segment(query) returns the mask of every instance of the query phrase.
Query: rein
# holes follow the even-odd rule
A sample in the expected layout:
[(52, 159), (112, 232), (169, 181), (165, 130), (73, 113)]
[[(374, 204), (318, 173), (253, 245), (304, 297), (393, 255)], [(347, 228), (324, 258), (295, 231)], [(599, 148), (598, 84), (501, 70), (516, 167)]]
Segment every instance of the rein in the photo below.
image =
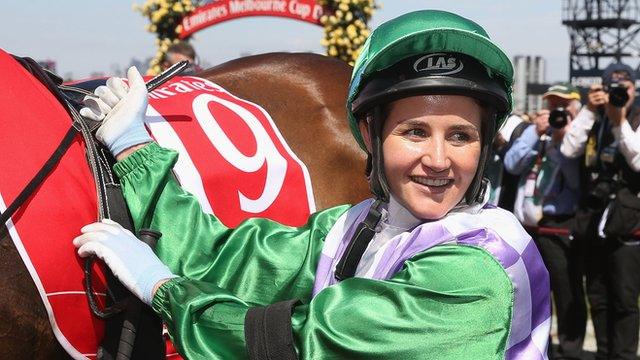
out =
[[(91, 92), (81, 88), (62, 85), (62, 79), (56, 75), (42, 69), (33, 59), (13, 56), (16, 60), (45, 86), (64, 107), (72, 120), (71, 126), (57, 147), (42, 167), (0, 216), (0, 224), (4, 225), (36, 191), (56, 166), (80, 133), (84, 141), (87, 161), (94, 179), (97, 197), (97, 211), (99, 220), (107, 218), (116, 221), (129, 230), (134, 231), (132, 222), (117, 178), (110, 170), (115, 161), (112, 155), (94, 139), (93, 133), (100, 123), (85, 120), (78, 112), (83, 97)], [(152, 310), (145, 306), (122, 286), (109, 269), (105, 267), (105, 276), (107, 283), (108, 302), (113, 303), (102, 310), (99, 306), (92, 284), (93, 274), (92, 270), (95, 260), (93, 256), (86, 259), (84, 265), (85, 291), (92, 314), (105, 321), (105, 335), (97, 353), (97, 359), (164, 358), (164, 341), (162, 335), (162, 322)], [(136, 337), (136, 331), (144, 336)]]

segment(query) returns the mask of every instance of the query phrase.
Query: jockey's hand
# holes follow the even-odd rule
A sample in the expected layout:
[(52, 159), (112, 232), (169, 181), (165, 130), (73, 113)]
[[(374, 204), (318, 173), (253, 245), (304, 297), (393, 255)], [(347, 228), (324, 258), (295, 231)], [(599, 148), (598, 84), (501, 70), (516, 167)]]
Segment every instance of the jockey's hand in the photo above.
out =
[(112, 220), (106, 219), (105, 220), (84, 226), (81, 230), (82, 234), (74, 239), (73, 243), (78, 249), (78, 253), (82, 258), (95, 255), (104, 261), (109, 267), (117, 278), (135, 295), (147, 304), (151, 304), (157, 285), (165, 280), (176, 277), (165, 264), (163, 264), (148, 245), (141, 241), (131, 232)]
[(121, 78), (113, 77), (108, 79), (105, 86), (97, 87), (94, 93), (97, 97), (86, 96), (83, 103), (87, 106), (80, 110), (80, 115), (93, 120), (102, 122), (96, 133), (97, 139), (108, 147), (112, 154), (116, 156), (124, 150), (136, 145), (153, 141), (144, 125), (145, 112), (148, 104), (146, 87), (143, 78), (135, 67), (130, 67), (127, 73), (129, 86)]

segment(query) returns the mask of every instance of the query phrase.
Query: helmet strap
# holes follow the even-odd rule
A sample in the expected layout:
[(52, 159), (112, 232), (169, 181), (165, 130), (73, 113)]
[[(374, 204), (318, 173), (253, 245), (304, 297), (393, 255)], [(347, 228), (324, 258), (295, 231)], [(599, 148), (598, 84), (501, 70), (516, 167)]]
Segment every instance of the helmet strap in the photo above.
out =
[(376, 198), (384, 202), (389, 202), (389, 190), (384, 171), (384, 160), (382, 148), (382, 129), (384, 124), (384, 120), (382, 114), (382, 106), (378, 105), (373, 108), (371, 117), (367, 119), (369, 132), (371, 143), (371, 162), (370, 185), (371, 190)]
[(367, 122), (371, 143), (371, 152), (368, 156), (367, 163), (367, 172), (369, 176), (370, 189), (376, 198), (364, 220), (359, 224), (355, 232), (336, 267), (335, 274), (335, 278), (340, 281), (354, 276), (358, 265), (368, 245), (375, 235), (375, 230), (382, 217), (382, 205), (389, 202), (389, 191), (388, 186), (384, 172), (384, 161), (382, 149), (382, 129), (384, 124), (384, 120), (382, 114), (382, 106), (379, 105), (375, 107), (367, 118)]
[(495, 134), (496, 120), (496, 113), (492, 111), (490, 118), (484, 119), (482, 125), (482, 146), (477, 171), (464, 198), (465, 205), (473, 205), (483, 201), (485, 192), (487, 191), (488, 183), (484, 178), (484, 172), (488, 156), (490, 155)]
[(368, 245), (376, 233), (375, 230), (382, 216), (382, 208), (383, 202), (378, 199), (372, 205), (365, 219), (359, 224), (355, 232), (336, 267), (334, 275), (337, 280), (341, 281), (354, 276), (358, 265)]

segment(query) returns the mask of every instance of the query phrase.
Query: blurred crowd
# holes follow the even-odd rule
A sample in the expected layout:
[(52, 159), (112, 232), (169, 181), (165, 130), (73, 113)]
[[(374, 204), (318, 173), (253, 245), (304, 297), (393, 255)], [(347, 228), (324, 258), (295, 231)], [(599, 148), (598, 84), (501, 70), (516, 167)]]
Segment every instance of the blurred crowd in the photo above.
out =
[(567, 83), (552, 85), (543, 95), (544, 107), (531, 114), (512, 114), (496, 138), (488, 172), (492, 187), (492, 203), (512, 211), (534, 239), (542, 255), (550, 275), (557, 325), (558, 346), (550, 357), (557, 359), (581, 359), (589, 310), (597, 344), (596, 359), (636, 359), (639, 327), (638, 298), (640, 291), (640, 109), (636, 102), (635, 73), (630, 67), (620, 63), (613, 63), (604, 71), (601, 84), (593, 85), (583, 94), (575, 87)]

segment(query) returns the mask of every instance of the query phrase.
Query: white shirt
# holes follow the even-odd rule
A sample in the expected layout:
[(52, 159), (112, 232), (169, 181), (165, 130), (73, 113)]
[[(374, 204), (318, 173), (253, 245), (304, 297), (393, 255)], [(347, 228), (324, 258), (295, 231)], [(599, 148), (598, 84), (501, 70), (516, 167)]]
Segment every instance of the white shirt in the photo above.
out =
[(378, 258), (384, 255), (384, 249), (389, 245), (389, 241), (397, 235), (410, 230), (422, 223), (423, 221), (415, 217), (391, 195), (387, 211), (383, 211), (383, 216), (376, 229), (376, 233), (373, 238), (369, 243), (358, 265), (355, 275), (359, 277), (364, 277), (371, 278), (378, 262)]
[[(563, 155), (570, 158), (574, 158), (584, 154), (589, 133), (596, 119), (596, 114), (591, 111), (586, 107), (584, 107), (569, 126), (568, 130), (563, 139), (560, 149)], [(632, 170), (638, 172), (640, 171), (640, 125), (634, 132), (626, 118), (619, 127), (612, 127), (612, 131), (614, 138), (618, 143), (618, 148), (625, 158)]]
[(511, 137), (513, 132), (515, 129), (523, 120), (520, 116), (513, 114), (507, 118), (502, 126), (499, 130), (499, 132), (502, 136), (504, 140), (509, 141)]

